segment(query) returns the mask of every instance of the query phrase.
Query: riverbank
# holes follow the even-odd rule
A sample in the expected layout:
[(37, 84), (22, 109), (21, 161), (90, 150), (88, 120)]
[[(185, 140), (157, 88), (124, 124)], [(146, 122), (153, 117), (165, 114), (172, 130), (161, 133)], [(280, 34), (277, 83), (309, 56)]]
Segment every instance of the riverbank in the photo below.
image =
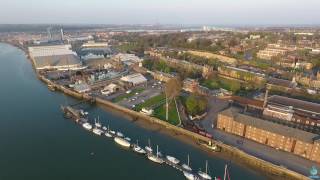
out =
[[(145, 123), (144, 127), (151, 128), (150, 124), (155, 127), (155, 131), (159, 131), (163, 133), (169, 132), (171, 135), (180, 139), (183, 141), (191, 143), (190, 138), (194, 140), (192, 143), (195, 144), (199, 138), (200, 139), (208, 141), (209, 139), (190, 132), (184, 132), (187, 130), (177, 127), (173, 127), (160, 120), (146, 116), (119, 106), (110, 102), (99, 101), (98, 99), (95, 99), (98, 105), (108, 108), (113, 111), (121, 112), (121, 114), (128, 114), (130, 118), (138, 123), (144, 124)], [(252, 167), (259, 168), (264, 171), (260, 163), (265, 164), (259, 160), (253, 158), (249, 161), (246, 154), (242, 154), (235, 149), (228, 149), (228, 146), (221, 144), (223, 148), (223, 152), (218, 154), (219, 155), (229, 154), (235, 162), (242, 163), (241, 159), (243, 158), (245, 160), (243, 164), (252, 164)], [(84, 99), (88, 100), (92, 98), (90, 96), (76, 93), (71, 90), (59, 85), (53, 84), (58, 89), (66, 94), (79, 99)], [(282, 168), (278, 166), (275, 166), (276, 170), (275, 169), (276, 174), (281, 174), (279, 175), (274, 175), (277, 176), (273, 179), (304, 179), (299, 177), (295, 178), (292, 176), (284, 172), (279, 172), (277, 168)], [(44, 78), (42, 80), (47, 84), (53, 83)], [(269, 173), (269, 166), (266, 165), (265, 174)]]
[[(200, 146), (196, 143), (200, 140), (208, 142), (211, 141), (218, 145), (222, 148), (222, 152), (218, 153), (226, 159), (231, 159), (239, 165), (244, 164), (248, 167), (259, 171), (269, 177), (273, 179), (288, 179), (305, 180), (310, 179), (305, 176), (287, 169), (283, 167), (275, 165), (245, 153), (238, 149), (221, 143), (200, 135), (176, 126), (174, 126), (164, 121), (151, 117), (145, 115), (140, 113), (123, 107), (108, 101), (104, 100), (100, 98), (95, 98), (90, 96), (86, 94), (82, 94), (75, 92), (60, 85), (54, 83), (38, 73), (38, 78), (44, 82), (53, 86), (58, 90), (66, 94), (81, 100), (94, 100), (98, 105), (106, 107), (110, 110), (118, 112), (125, 115), (135, 121), (139, 120), (140, 126), (147, 128), (155, 128), (155, 130), (172, 136), (184, 142), (187, 142), (191, 144), (195, 146), (205, 150), (209, 153), (210, 151), (204, 148), (198, 147)], [(190, 138), (194, 141), (191, 143)]]

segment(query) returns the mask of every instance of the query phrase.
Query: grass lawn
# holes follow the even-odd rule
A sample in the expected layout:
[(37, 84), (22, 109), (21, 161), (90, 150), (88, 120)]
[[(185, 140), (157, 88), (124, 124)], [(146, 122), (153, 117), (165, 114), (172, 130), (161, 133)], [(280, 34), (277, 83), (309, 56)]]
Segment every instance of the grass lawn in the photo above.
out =
[(162, 94), (151, 98), (143, 103), (136, 105), (137, 106), (133, 109), (136, 111), (140, 111), (142, 108), (146, 107), (150, 107), (164, 100), (165, 98), (164, 94)]
[[(136, 111), (140, 111), (142, 108), (147, 107), (151, 107), (160, 103), (160, 102), (164, 102), (165, 98), (165, 96), (166, 95), (162, 94), (151, 98), (145, 102), (137, 105), (134, 109)], [(179, 123), (178, 113), (176, 109), (175, 103), (176, 102), (172, 101), (169, 106), (169, 123), (173, 124), (174, 125), (178, 125)], [(157, 118), (165, 121), (166, 119), (166, 112), (165, 103), (162, 104), (154, 109), (154, 113), (153, 116)]]
[[(168, 112), (169, 116), (168, 121), (170, 124), (177, 125), (179, 124), (179, 120), (178, 113), (176, 108), (175, 103), (173, 100), (169, 105), (169, 114)], [(155, 109), (154, 110), (154, 116), (160, 119), (165, 121), (166, 119), (166, 109), (165, 104), (164, 104), (160, 106)]]
[(139, 88), (132, 90), (132, 92), (128, 94), (124, 94), (117, 97), (113, 99), (112, 98), (112, 102), (119, 102), (126, 98), (129, 98), (133, 96), (137, 93), (140, 93), (144, 91), (146, 89), (142, 88)]

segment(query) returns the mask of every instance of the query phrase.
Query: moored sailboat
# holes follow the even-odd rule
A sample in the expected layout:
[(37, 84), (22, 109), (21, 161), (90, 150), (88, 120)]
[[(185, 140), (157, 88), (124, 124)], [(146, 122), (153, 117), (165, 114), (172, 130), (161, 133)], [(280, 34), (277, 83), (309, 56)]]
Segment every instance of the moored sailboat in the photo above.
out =
[(157, 147), (157, 154), (155, 155), (151, 153), (150, 153), (147, 155), (148, 159), (156, 163), (162, 164), (163, 162), (164, 164), (164, 160), (163, 159), (159, 157), (158, 152), (158, 145)]
[(200, 171), (202, 170), (198, 171), (198, 175), (202, 178), (206, 180), (211, 180), (212, 178), (208, 173), (208, 161), (206, 161), (206, 171), (204, 172)]

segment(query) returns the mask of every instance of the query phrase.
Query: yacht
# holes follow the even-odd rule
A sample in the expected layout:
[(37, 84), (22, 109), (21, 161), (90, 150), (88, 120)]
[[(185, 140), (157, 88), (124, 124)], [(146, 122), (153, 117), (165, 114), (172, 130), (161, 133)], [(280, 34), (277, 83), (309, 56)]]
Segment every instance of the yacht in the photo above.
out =
[(92, 129), (92, 125), (89, 123), (85, 123), (82, 125), (85, 129), (90, 130)]
[(187, 163), (188, 164), (183, 164), (182, 167), (187, 171), (192, 171), (192, 168), (190, 166), (190, 159), (188, 154)]
[(105, 131), (105, 136), (110, 138), (113, 137), (111, 133), (110, 132), (109, 127), (108, 125), (106, 132)]
[(145, 150), (149, 153), (152, 153), (153, 151), (152, 147), (151, 146), (150, 139), (148, 139), (148, 146), (145, 146)]
[(130, 143), (130, 142), (120, 137), (115, 137), (114, 140), (117, 144), (121, 145), (121, 146), (129, 148), (131, 144)]
[(123, 137), (124, 137), (123, 133), (119, 132), (116, 133), (117, 136), (122, 138)]
[(157, 154), (155, 155), (151, 153), (147, 155), (148, 159), (156, 163), (162, 164), (163, 162), (164, 164), (164, 160), (158, 156), (158, 145), (157, 148)]
[(99, 117), (97, 122), (95, 118), (95, 127), (100, 128), (102, 127), (101, 123), (99, 121)]
[(133, 151), (134, 151), (140, 154), (146, 154), (146, 151), (138, 145), (138, 140), (137, 140), (136, 144), (133, 145)]
[(205, 180), (210, 180), (213, 178), (208, 174), (207, 170), (208, 172), (208, 163), (206, 160), (206, 172), (204, 172), (200, 171), (202, 170), (198, 171), (198, 175)]
[(117, 134), (114, 132), (116, 131), (111, 130), (109, 130), (109, 133), (113, 135)]
[(105, 136), (110, 138), (113, 137), (107, 130), (105, 133)]
[(105, 131), (107, 131), (107, 127), (103, 126), (102, 129)]
[(103, 132), (102, 130), (98, 128), (94, 128), (93, 131), (94, 134), (101, 136)]
[(127, 137), (124, 138), (124, 139), (130, 142), (131, 140), (131, 138)]
[(185, 171), (183, 171), (183, 173), (187, 180), (199, 180), (201, 179), (197, 176), (189, 172)]
[(174, 164), (177, 164), (181, 161), (176, 158), (172, 156), (168, 156), (167, 154), (166, 158), (167, 160)]

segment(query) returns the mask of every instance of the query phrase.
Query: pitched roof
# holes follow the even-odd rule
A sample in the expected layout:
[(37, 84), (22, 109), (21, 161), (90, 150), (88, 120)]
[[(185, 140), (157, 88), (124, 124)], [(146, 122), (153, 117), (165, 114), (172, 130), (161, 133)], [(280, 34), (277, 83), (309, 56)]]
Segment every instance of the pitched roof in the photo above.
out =
[(286, 97), (282, 96), (274, 95), (268, 98), (268, 100), (269, 103), (272, 103), (285, 106), (294, 106), (292, 107), (296, 110), (307, 111), (311, 112), (320, 113), (320, 104), (310, 102), (296, 99)]
[(72, 54), (68, 55), (64, 55), (48, 56), (35, 57), (34, 60), (36, 68), (41, 68), (49, 66), (53, 67), (55, 66), (59, 66), (76, 65), (81, 65), (81, 63), (80, 59), (76, 56)]
[(319, 138), (319, 135), (308, 132), (298, 129), (293, 128), (275, 123), (265, 120), (247, 115), (243, 114), (241, 114), (239, 109), (232, 107), (221, 112), (221, 114), (234, 118), (234, 121), (260, 129), (271, 132), (288, 137), (291, 137), (304, 142), (313, 143), (318, 136)]

